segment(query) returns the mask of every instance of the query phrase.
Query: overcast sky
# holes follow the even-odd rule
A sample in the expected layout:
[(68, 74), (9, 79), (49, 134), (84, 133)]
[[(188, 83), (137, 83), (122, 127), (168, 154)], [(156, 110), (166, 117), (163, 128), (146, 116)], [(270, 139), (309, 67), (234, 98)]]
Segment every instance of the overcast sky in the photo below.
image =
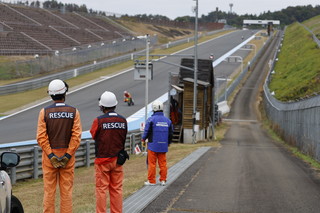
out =
[[(80, 5), (85, 4), (89, 10), (89, 8), (96, 10), (121, 14), (126, 14), (130, 15), (143, 14), (163, 15), (173, 19), (180, 16), (185, 16), (187, 15), (192, 16), (196, 15), (192, 11), (192, 7), (196, 5), (196, 0), (57, 0), (55, 1), (66, 3), (74, 3)], [(289, 6), (306, 5), (310, 4), (313, 6), (320, 5), (320, 0), (226, 0), (198, 0), (199, 8), (199, 18), (202, 15), (206, 15), (215, 10), (217, 6), (222, 11), (230, 11), (230, 7), (229, 4), (233, 3), (232, 11), (240, 15), (247, 14), (254, 14), (258, 15), (263, 12), (270, 10), (271, 12), (283, 9)], [(38, 1), (44, 2), (44, 0), (40, 0)], [(30, 2), (34, 0), (29, 0)]]

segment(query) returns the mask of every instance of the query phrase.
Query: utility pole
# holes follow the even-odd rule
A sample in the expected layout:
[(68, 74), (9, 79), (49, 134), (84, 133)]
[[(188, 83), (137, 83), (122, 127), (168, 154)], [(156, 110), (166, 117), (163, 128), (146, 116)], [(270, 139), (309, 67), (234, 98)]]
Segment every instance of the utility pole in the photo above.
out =
[(193, 104), (193, 143), (196, 143), (196, 133), (195, 129), (196, 123), (197, 105), (197, 80), (198, 62), (198, 53), (197, 49), (198, 37), (198, 0), (193, 0), (196, 1), (195, 14), (195, 28), (194, 47), (194, 85)]
[(148, 118), (148, 89), (149, 85), (148, 87), (149, 69), (149, 45), (150, 43), (149, 36), (147, 33), (146, 38), (146, 61), (145, 66), (146, 64), (146, 69), (145, 80), (146, 78), (145, 87), (145, 125)]

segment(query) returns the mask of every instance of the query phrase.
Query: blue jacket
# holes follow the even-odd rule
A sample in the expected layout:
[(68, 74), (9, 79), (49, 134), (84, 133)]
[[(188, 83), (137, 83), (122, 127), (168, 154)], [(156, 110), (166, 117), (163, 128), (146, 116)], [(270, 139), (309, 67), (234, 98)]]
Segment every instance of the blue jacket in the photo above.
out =
[(145, 127), (143, 136), (141, 138), (145, 140), (148, 139), (148, 149), (155, 152), (168, 152), (168, 146), (171, 142), (173, 131), (173, 126), (171, 120), (164, 116), (163, 112), (159, 111), (156, 111), (152, 116), (147, 119)]

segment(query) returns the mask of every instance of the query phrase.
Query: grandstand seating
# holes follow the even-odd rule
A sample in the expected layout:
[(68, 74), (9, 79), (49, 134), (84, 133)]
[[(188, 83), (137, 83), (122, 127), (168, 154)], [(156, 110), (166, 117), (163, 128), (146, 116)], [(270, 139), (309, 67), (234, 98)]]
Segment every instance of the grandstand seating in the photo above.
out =
[(62, 13), (58, 11), (50, 11), (46, 9), (28, 7), (19, 5), (15, 5), (3, 3), (0, 2), (0, 54), (2, 54), (7, 50), (23, 50), (27, 49), (53, 51), (76, 46), (86, 45), (97, 42), (105, 42), (109, 40), (131, 35), (130, 32), (118, 26), (114, 25), (105, 18), (101, 17), (95, 17), (89, 14), (69, 13)]

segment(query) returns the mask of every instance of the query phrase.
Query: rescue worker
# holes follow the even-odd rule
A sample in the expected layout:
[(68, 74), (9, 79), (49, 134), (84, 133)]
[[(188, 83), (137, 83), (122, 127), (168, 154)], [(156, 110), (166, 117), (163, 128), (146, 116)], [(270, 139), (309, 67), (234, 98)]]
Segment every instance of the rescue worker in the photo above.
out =
[(37, 129), (37, 141), (42, 150), (42, 164), (44, 187), (43, 212), (48, 213), (55, 213), (55, 197), (57, 182), (60, 188), (60, 213), (72, 213), (72, 195), (74, 179), (75, 153), (80, 144), (82, 130), (79, 111), (75, 108), (64, 103), (66, 98), (66, 93), (68, 90), (68, 85), (63, 81), (59, 79), (55, 79), (49, 83), (48, 89), (48, 93), (51, 97), (54, 103), (42, 109), (39, 114)]
[(148, 150), (147, 154), (148, 170), (148, 181), (145, 182), (144, 185), (151, 186), (156, 184), (156, 167), (157, 159), (159, 164), (160, 172), (160, 185), (165, 186), (167, 179), (167, 171), (166, 152), (168, 152), (168, 148), (170, 143), (171, 143), (173, 131), (173, 126), (171, 120), (164, 116), (163, 109), (163, 103), (159, 101), (154, 101), (152, 104), (152, 109), (154, 112), (152, 116), (147, 119), (144, 131), (142, 138), (142, 146), (146, 147), (146, 141), (148, 138)]
[(100, 109), (104, 114), (94, 119), (90, 132), (95, 142), (95, 177), (96, 185), (95, 189), (96, 199), (96, 213), (105, 213), (106, 211), (107, 190), (109, 190), (110, 206), (110, 213), (117, 213), (122, 212), (123, 200), (123, 188), (122, 190), (124, 174), (123, 171), (123, 166), (117, 164), (117, 156), (120, 151), (124, 149), (127, 131), (127, 122), (125, 118), (114, 111), (118, 102), (114, 93), (107, 91), (100, 96), (99, 105)]

